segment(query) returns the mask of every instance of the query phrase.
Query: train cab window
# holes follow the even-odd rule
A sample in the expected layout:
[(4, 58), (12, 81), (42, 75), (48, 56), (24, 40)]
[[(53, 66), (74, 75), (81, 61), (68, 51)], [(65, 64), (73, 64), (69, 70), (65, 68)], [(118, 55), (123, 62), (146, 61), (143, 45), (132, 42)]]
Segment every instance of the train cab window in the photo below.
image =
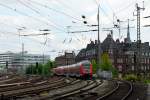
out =
[(83, 63), (83, 67), (88, 68), (90, 67), (90, 64), (88, 63), (84, 64)]

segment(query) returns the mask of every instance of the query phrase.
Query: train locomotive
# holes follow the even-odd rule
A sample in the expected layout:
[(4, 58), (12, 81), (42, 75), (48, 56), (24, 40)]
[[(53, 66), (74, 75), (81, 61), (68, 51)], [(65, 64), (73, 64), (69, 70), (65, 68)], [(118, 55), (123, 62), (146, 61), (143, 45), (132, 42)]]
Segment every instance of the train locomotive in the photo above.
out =
[(71, 76), (85, 78), (89, 77), (92, 78), (92, 64), (89, 62), (91, 61), (85, 60), (83, 61), (82, 61), (78, 63), (70, 65), (63, 66), (59, 66), (55, 68), (52, 69), (54, 70), (52, 70), (54, 74), (59, 75)]

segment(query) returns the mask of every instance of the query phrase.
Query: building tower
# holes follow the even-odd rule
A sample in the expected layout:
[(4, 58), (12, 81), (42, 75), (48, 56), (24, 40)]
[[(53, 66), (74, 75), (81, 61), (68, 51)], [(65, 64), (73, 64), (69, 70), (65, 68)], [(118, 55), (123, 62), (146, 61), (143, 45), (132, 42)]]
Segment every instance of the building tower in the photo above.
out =
[(129, 20), (128, 18), (128, 22), (127, 31), (127, 43), (131, 43), (130, 34), (130, 28), (129, 24)]

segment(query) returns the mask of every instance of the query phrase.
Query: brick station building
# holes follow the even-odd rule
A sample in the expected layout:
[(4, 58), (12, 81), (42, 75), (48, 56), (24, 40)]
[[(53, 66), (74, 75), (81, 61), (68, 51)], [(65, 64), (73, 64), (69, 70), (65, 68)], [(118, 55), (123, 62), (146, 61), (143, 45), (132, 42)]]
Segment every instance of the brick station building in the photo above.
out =
[[(141, 73), (142, 74), (150, 74), (147, 72), (150, 72), (150, 49), (149, 42), (147, 42), (141, 43), (141, 56), (140, 65), (141, 66), (137, 65), (137, 58), (136, 53), (138, 52), (137, 47), (137, 43), (130, 40), (130, 34), (128, 31), (127, 38), (124, 39), (124, 41), (120, 42), (119, 39), (115, 40), (113, 39), (112, 34), (108, 34), (107, 36), (101, 44), (100, 42), (101, 46), (100, 44), (101, 49), (101, 53), (106, 52), (108, 53), (111, 60), (115, 68), (116, 67), (119, 71), (121, 73), (130, 73), (137, 72), (137, 71)], [(86, 59), (90, 60), (94, 59), (97, 60), (97, 52), (98, 42), (96, 41), (91, 41), (88, 45), (87, 43), (87, 47), (83, 49), (77, 54), (76, 58), (76, 62), (78, 62)]]
[(56, 66), (60, 66), (74, 64), (75, 62), (75, 53), (73, 52), (65, 52), (65, 54), (57, 57), (55, 58)]

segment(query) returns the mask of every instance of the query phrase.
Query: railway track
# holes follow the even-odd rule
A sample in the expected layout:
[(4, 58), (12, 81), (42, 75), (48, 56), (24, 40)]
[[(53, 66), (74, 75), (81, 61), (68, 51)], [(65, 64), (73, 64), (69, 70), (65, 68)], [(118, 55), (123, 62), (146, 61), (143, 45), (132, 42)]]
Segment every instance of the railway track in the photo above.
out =
[[(102, 84), (104, 83), (99, 80), (97, 82), (95, 81), (89, 81), (85, 82), (84, 80), (85, 84), (84, 85), (80, 83), (78, 84), (77, 85), (78, 81), (79, 80), (73, 81), (71, 85), (70, 83), (70, 87), (69, 85), (64, 87), (60, 86), (52, 88), (56, 90), (48, 91), (50, 92), (43, 96), (38, 96), (22, 99), (20, 100), (32, 100), (30, 99), (35, 100), (96, 100), (96, 98), (100, 97), (98, 95), (98, 93), (94, 92), (91, 92), (91, 90), (96, 90), (96, 88), (100, 88), (101, 84), (106, 85), (106, 87), (108, 87), (106, 83)], [(79, 87), (74, 88), (74, 85), (76, 85)], [(95, 99), (92, 98), (93, 96), (96, 97)], [(110, 85), (109, 83), (108, 85)], [(70, 90), (67, 90), (68, 89)]]
[(22, 80), (20, 77), (16, 76), (12, 77), (14, 76), (10, 77), (8, 77), (0, 81), (0, 84), (6, 84), (16, 82)]
[[(106, 93), (102, 96), (100, 96), (99, 97), (98, 92), (94, 92), (94, 91), (92, 92), (88, 91), (94, 88), (98, 87), (98, 83), (97, 85), (94, 86), (96, 87), (90, 88), (90, 87), (86, 89), (85, 87), (85, 89), (81, 89), (81, 90), (77, 92), (73, 92), (68, 94), (65, 94), (61, 96), (54, 99), (55, 100), (123, 100), (127, 99), (130, 94), (131, 94), (132, 90), (132, 84), (130, 82), (122, 81), (116, 81), (116, 85), (115, 88), (111, 89), (113, 90), (108, 90), (110, 91)], [(100, 87), (101, 84), (99, 84)]]
[[(29, 96), (31, 95), (26, 95), (25, 98), (18, 99), (21, 100), (32, 100), (30, 99), (35, 100), (43, 100), (48, 99), (54, 97), (59, 93), (57, 92), (61, 93), (60, 90), (60, 89), (63, 90), (65, 90), (61, 88), (67, 88), (75, 85), (78, 84), (78, 85), (82, 83), (80, 82), (84, 82), (82, 80), (72, 79), (71, 77), (71, 81), (68, 83), (65, 79), (65, 82), (58, 85), (56, 85), (52, 87), (47, 90), (46, 89), (47, 92), (45, 93), (49, 94), (47, 93), (52, 93), (54, 95), (46, 95), (46, 97), (44, 94), (44, 96), (40, 94), (38, 95), (33, 95)], [(43, 92), (42, 91), (44, 92), (45, 90), (43, 90), (41, 90), (41, 92), (39, 91), (41, 93)]]
[(5, 76), (0, 76), (0, 81), (7, 80), (5, 79), (11, 78), (7, 75)]
[(13, 75), (11, 74), (1, 74), (0, 77), (0, 82), (4, 80), (6, 80), (14, 77), (18, 75), (14, 74)]
[[(0, 84), (0, 93), (2, 89), (2, 92), (4, 88), (10, 88), (11, 87), (13, 89), (12, 87), (18, 87), (24, 85), (30, 85), (28, 84), (32, 85), (36, 85), (41, 84), (48, 82), (50, 83), (53, 82), (58, 81), (60, 79), (61, 81), (61, 79), (57, 77), (55, 78), (56, 77), (48, 79), (44, 79), (41, 77), (35, 77), (35, 76), (30, 78), (22, 77), (24, 78), (20, 77), (18, 81), (18, 78), (14, 78), (12, 79), (13, 81), (12, 83), (11, 81), (7, 83), (8, 82), (5, 83), (4, 81), (3, 84)], [(48, 80), (52, 79), (51, 80), (51, 81)]]
[(1, 92), (0, 93), (5, 99), (15, 98), (15, 99), (23, 95), (25, 95), (30, 94), (28, 95), (33, 94), (37, 94), (41, 92), (41, 91), (45, 91), (50, 89), (51, 88), (56, 86), (57, 85), (63, 84), (65, 82), (64, 79), (60, 79), (62, 80), (53, 81), (55, 82), (50, 83), (47, 81), (48, 82), (42, 81), (44, 82), (39, 82), (38, 84), (36, 83), (33, 85), (28, 84), (30, 85), (23, 85), (15, 88), (17, 89), (13, 90), (12, 91), (12, 87), (7, 88), (6, 87), (7, 91)]
[[(49, 91), (49, 95), (38, 97), (32, 98), (32, 100), (51, 100), (51, 99), (55, 100), (59, 100), (64, 99), (66, 100), (66, 98), (75, 94), (81, 94), (79, 93), (84, 92), (91, 89), (96, 87), (96, 86), (100, 84), (97, 80), (97, 82), (93, 81), (85, 81), (81, 80), (78, 80), (74, 81), (70, 84), (64, 86), (66, 87), (62, 86), (64, 87), (60, 86), (61, 87), (55, 87), (55, 90)], [(24, 100), (26, 100), (25, 98)], [(29, 100), (28, 98), (27, 100)]]
[(132, 92), (133, 87), (132, 89), (132, 83), (125, 81), (117, 81), (117, 87), (115, 88), (111, 91), (110, 91), (104, 95), (96, 99), (97, 100), (123, 100), (127, 99)]
[(95, 88), (96, 88), (102, 84), (102, 81), (98, 80), (94, 81), (91, 81), (91, 83), (89, 83), (84, 87), (74, 90), (69, 93), (66, 93), (62, 95), (55, 98), (53, 99), (56, 100), (83, 100), (83, 98), (87, 95), (89, 95), (92, 94), (87, 91), (94, 89)]
[[(64, 87), (70, 86), (75, 84), (77, 84), (81, 82), (81, 80), (75, 80), (75, 79), (71, 79), (71, 81), (68, 83), (66, 80), (64, 83), (61, 83), (62, 84), (56, 85), (48, 89), (47, 92), (44, 91), (43, 89), (40, 93), (42, 93), (42, 91), (46, 93), (47, 93), (56, 89), (58, 89)], [(43, 97), (41, 96), (41, 94), (40, 95), (34, 95), (34, 96), (32, 95), (30, 96), (30, 95), (26, 95), (25, 97), (27, 98), (23, 98), (21, 100), (29, 100), (32, 99), (32, 100), (43, 100), (50, 97), (49, 96), (47, 96), (46, 97), (45, 96)], [(20, 99), (19, 100), (20, 100)]]
[[(112, 81), (112, 83), (116, 85), (112, 86), (112, 88), (106, 89), (107, 85), (110, 86), (110, 84), (108, 84), (104, 87), (101, 85), (105, 82), (98, 80), (94, 81), (90, 80), (87, 81), (83, 80), (79, 80), (71, 78), (69, 79), (64, 78), (60, 77), (56, 77), (47, 79), (45, 79), (38, 77), (33, 77), (30, 79), (26, 79), (28, 78), (23, 79), (20, 83), (18, 82), (10, 84), (1, 84), (0, 86), (0, 90), (1, 100), (18, 100), (43, 100), (123, 100), (127, 99), (132, 92), (132, 85), (130, 82), (122, 81)], [(100, 94), (97, 92), (99, 92), (97, 88), (101, 89), (103, 93), (104, 94)], [(106, 90), (108, 90), (104, 92), (102, 89)], [(41, 94), (43, 93), (46, 93), (46, 95)]]
[[(99, 96), (97, 92), (90, 92), (89, 90), (93, 89), (101, 85), (101, 83), (94, 82), (91, 84), (89, 84), (86, 86), (77, 90), (72, 91), (68, 91), (68, 93), (60, 94), (58, 94), (62, 96), (57, 96), (54, 98), (50, 98), (53, 100), (123, 100), (127, 99), (130, 94), (131, 94), (132, 90), (132, 84), (130, 82), (122, 81), (117, 81), (116, 83), (116, 87), (111, 90), (103, 95), (104, 96)], [(42, 99), (45, 100), (50, 100), (48, 99)]]
[[(31, 80), (29, 80), (27, 78), (22, 78), (22, 80), (19, 80), (19, 82), (17, 80), (19, 79), (16, 79), (16, 80), (14, 78), (15, 82), (14, 81), (12, 83), (9, 83), (7, 84), (6, 82), (5, 84), (0, 84), (0, 94), (1, 94), (1, 92), (6, 92), (7, 91), (15, 90), (19, 88), (25, 88), (26, 87), (32, 86), (35, 85), (33, 84), (34, 81), (43, 81), (40, 78), (36, 78), (34, 79), (32, 78)], [(20, 78), (21, 79), (21, 77)], [(17, 82), (16, 81), (17, 81)]]

